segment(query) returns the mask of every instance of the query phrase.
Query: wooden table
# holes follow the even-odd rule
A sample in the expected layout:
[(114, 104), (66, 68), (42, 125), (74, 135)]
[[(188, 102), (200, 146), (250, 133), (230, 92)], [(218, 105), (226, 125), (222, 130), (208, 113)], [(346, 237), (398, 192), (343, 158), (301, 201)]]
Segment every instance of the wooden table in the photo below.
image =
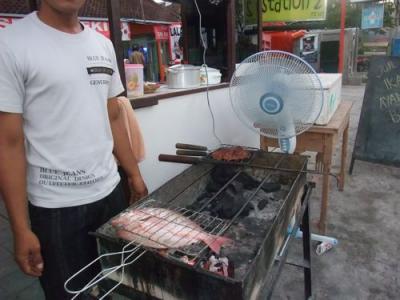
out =
[[(306, 151), (317, 152), (316, 169), (323, 173), (322, 188), (322, 199), (320, 213), (320, 218), (318, 224), (320, 233), (326, 234), (326, 223), (328, 203), (328, 199), (330, 187), (330, 177), (333, 152), (342, 135), (341, 160), (340, 171), (338, 175), (339, 185), (339, 190), (343, 192), (345, 180), (345, 166), (347, 157), (348, 133), (352, 102), (342, 101), (328, 124), (324, 126), (314, 125), (308, 130), (297, 137), (296, 153), (301, 153)], [(277, 140), (261, 137), (261, 149), (268, 150), (268, 147), (279, 147)]]

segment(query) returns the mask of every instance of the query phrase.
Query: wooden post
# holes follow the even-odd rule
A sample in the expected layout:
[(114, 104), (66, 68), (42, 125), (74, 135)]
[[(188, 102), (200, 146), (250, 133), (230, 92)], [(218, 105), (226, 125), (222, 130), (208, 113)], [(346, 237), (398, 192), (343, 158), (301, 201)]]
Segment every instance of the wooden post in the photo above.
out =
[(36, 0), (27, 0), (27, 2), (28, 8), (30, 12), (36, 11), (38, 10), (38, 6)]
[(187, 13), (187, 7), (184, 1), (181, 4), (181, 20), (182, 24), (183, 42), (183, 59), (182, 63), (189, 63), (189, 55), (188, 32)]
[(257, 0), (257, 33), (258, 40), (257, 38), (258, 44), (258, 51), (262, 51), (263, 47), (262, 43), (263, 39), (263, 18), (262, 13), (263, 15), (262, 8), (262, 0)]
[(324, 235), (326, 232), (326, 223), (328, 206), (328, 202), (330, 187), (330, 174), (332, 162), (333, 142), (333, 136), (329, 135), (325, 135), (323, 141), (323, 149), (324, 147), (323, 154), (323, 176), (322, 197), (320, 214), (319, 227), (319, 232)]
[(341, 162), (339, 182), (339, 191), (343, 191), (344, 190), (345, 178), (345, 167), (347, 159), (348, 136), (349, 134), (349, 122), (343, 132), (342, 141), (341, 158)]
[(227, 68), (228, 70), (227, 79), (230, 80), (232, 76), (235, 71), (236, 57), (236, 47), (235, 36), (236, 28), (235, 5), (235, 0), (230, 0), (227, 4), (227, 13), (226, 17), (227, 31), (227, 51), (228, 49), (227, 58)]
[(122, 37), (120, 19), (121, 21), (120, 4), (120, 0), (107, 0), (107, 7), (109, 24), (110, 32), (110, 38), (114, 46), (116, 57), (121, 79), (124, 86), (125, 90), (124, 94), (127, 95), (126, 88), (126, 84), (123, 52)]

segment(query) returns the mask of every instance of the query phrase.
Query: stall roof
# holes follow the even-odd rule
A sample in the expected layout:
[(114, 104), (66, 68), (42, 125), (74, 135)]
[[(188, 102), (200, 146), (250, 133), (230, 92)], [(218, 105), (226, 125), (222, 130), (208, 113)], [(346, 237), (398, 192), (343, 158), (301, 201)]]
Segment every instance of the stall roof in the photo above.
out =
[[(167, 7), (158, 4), (150, 0), (143, 0), (143, 9), (142, 9), (140, 0), (120, 0), (121, 10), (121, 17), (125, 19), (144, 20), (150, 21), (171, 22), (180, 22), (180, 5), (174, 3)], [(80, 12), (80, 17), (107, 18), (107, 0), (87, 0)], [(29, 11), (26, 0), (14, 0), (12, 1), (0, 1), (0, 14), (24, 15), (30, 12)]]

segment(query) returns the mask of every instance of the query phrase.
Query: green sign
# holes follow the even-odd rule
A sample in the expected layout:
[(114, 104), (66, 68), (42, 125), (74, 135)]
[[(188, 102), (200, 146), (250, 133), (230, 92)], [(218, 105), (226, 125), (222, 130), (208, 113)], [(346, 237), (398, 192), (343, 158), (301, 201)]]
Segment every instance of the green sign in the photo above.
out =
[[(325, 20), (326, 16), (326, 8), (327, 0), (262, 0), (263, 22), (283, 22), (306, 21), (316, 21)], [(257, 0), (244, 0), (245, 4), (245, 24), (248, 25), (257, 24)]]

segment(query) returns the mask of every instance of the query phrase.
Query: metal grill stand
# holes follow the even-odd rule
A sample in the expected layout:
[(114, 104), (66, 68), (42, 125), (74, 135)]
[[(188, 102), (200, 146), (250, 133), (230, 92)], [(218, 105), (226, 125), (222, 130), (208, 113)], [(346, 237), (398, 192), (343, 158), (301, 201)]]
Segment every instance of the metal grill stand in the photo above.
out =
[[(180, 261), (181, 254), (194, 254), (190, 249), (171, 249), (167, 255), (161, 255), (149, 249), (134, 264), (126, 265), (125, 270), (113, 273), (102, 284), (107, 290), (121, 280), (121, 284), (115, 291), (132, 299), (175, 299), (203, 299), (214, 300), (229, 299), (234, 300), (265, 299), (270, 296), (287, 257), (287, 250), (302, 218), (304, 240), (305, 260), (304, 266), (310, 267), (309, 235), (307, 213), (308, 200), (312, 187), (307, 183), (305, 171), (307, 163), (307, 157), (257, 151), (252, 165), (221, 167), (210, 164), (199, 164), (191, 167), (175, 177), (155, 191), (144, 201), (146, 206), (150, 197), (156, 201), (149, 207), (163, 207), (173, 211), (173, 207), (186, 210), (179, 213), (187, 217), (193, 215), (213, 214), (215, 208), (214, 204), (231, 203), (237, 206), (230, 216), (221, 216), (225, 221), (220, 222), (223, 235), (232, 239), (235, 243), (223, 249), (223, 255), (233, 262), (234, 277), (223, 277), (203, 269), (197, 263), (192, 266)], [(105, 255), (101, 261), (104, 271), (121, 264), (121, 257), (109, 255), (120, 250), (126, 244), (116, 236), (115, 228), (108, 222), (96, 231), (100, 255)], [(276, 192), (264, 192), (264, 184), (278, 182), (282, 188)], [(310, 269), (305, 271), (306, 278), (307, 296), (311, 294)], [(249, 176), (257, 181), (246, 187), (243, 180)], [(294, 216), (297, 221), (289, 236), (290, 219)], [(240, 215), (246, 205), (253, 205), (253, 211)], [(234, 190), (236, 198), (224, 197)], [(276, 255), (280, 251), (282, 254), (276, 262)], [(208, 196), (202, 197), (206, 190)], [(193, 220), (200, 225), (204, 223)], [(212, 183), (212, 191), (208, 186)], [(202, 254), (197, 262), (202, 260)]]
[[(303, 269), (304, 275), (304, 291), (305, 299), (310, 299), (312, 296), (311, 262), (311, 246), (309, 214), (309, 201), (312, 191), (315, 186), (313, 182), (308, 182), (301, 200), (302, 205), (294, 226), (294, 228), (288, 236), (279, 253), (275, 260), (275, 265), (271, 272), (266, 284), (264, 287), (264, 296), (260, 299), (271, 299), (275, 287), (278, 281), (284, 266), (287, 265), (298, 267)], [(303, 245), (303, 262), (294, 262), (288, 259), (288, 253), (292, 242), (295, 238), (296, 233), (299, 228), (303, 231), (302, 243)]]
[[(309, 210), (309, 200), (311, 196), (313, 187), (315, 189), (315, 184), (309, 181), (305, 186), (304, 192), (301, 199), (301, 207), (296, 217), (296, 221), (293, 228), (275, 259), (275, 263), (269, 274), (264, 286), (262, 294), (259, 299), (271, 299), (275, 288), (284, 267), (286, 265), (302, 268), (304, 273), (304, 299), (312, 299), (312, 287), (311, 264), (311, 242)], [(302, 241), (303, 247), (303, 262), (295, 262), (288, 259), (288, 253), (298, 229), (301, 229), (303, 233)], [(103, 283), (104, 287), (111, 289), (114, 283), (105, 281)], [(132, 296), (132, 291), (124, 291), (122, 286), (119, 293)], [(148, 295), (149, 299), (156, 299)]]

